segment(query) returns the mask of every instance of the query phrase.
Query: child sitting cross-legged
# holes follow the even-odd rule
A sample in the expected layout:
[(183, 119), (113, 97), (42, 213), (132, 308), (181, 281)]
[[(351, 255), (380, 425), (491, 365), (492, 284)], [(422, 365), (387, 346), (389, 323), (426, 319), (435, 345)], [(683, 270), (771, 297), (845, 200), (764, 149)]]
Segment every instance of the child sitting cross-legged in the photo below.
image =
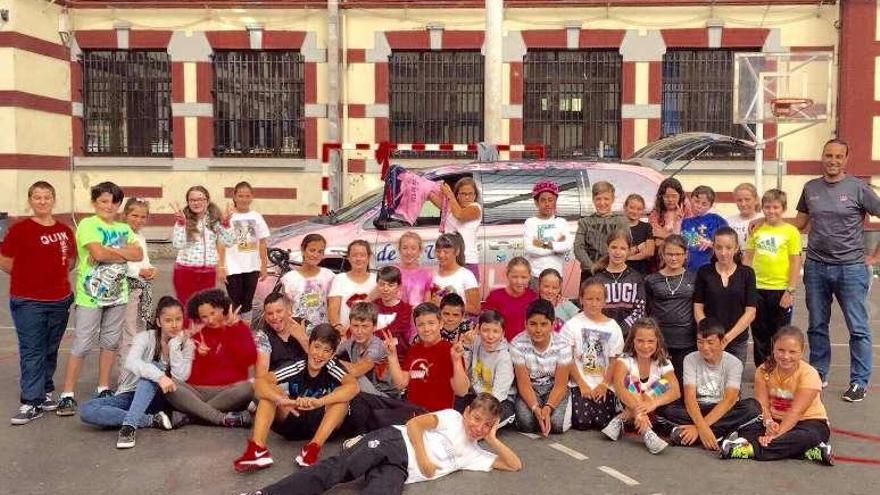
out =
[(633, 325), (624, 345), (623, 354), (616, 362), (613, 378), (614, 387), (623, 406), (623, 412), (613, 418), (602, 431), (611, 441), (616, 441), (623, 430), (625, 423), (632, 422), (638, 431), (651, 454), (658, 454), (669, 445), (653, 431), (652, 417), (655, 410), (678, 399), (680, 395), (679, 387), (673, 368), (668, 359), (661, 331), (656, 321), (651, 318), (640, 318)]
[(273, 460), (267, 446), (267, 437), (270, 429), (291, 440), (310, 439), (295, 461), (302, 466), (310, 466), (317, 461), (321, 448), (326, 441), (343, 423), (349, 412), (348, 402), (358, 393), (357, 382), (333, 356), (341, 338), (339, 333), (327, 323), (315, 326), (309, 338), (307, 357), (259, 377), (254, 381), (254, 388), (259, 401), (255, 415), (252, 437), (248, 440), (245, 452), (233, 462), (235, 470), (241, 472), (262, 469), (273, 465)]
[(723, 350), (723, 339), (726, 331), (723, 325), (713, 318), (706, 318), (700, 323), (697, 335), (697, 351), (686, 356), (683, 361), (683, 403), (678, 401), (658, 409), (660, 420), (672, 426), (670, 437), (674, 445), (693, 445), (698, 442), (707, 450), (719, 451), (719, 439), (756, 420), (760, 414), (760, 407), (753, 398), (740, 399), (741, 377), (743, 365), (736, 357)]
[[(517, 454), (495, 436), (499, 425), (500, 403), (490, 394), (481, 392), (461, 414), (451, 408), (418, 416), (408, 421), (405, 426), (391, 426), (374, 431), (346, 442), (346, 446), (342, 452), (311, 467), (293, 474), (263, 489), (243, 495), (310, 495), (324, 493), (338, 484), (352, 481), (365, 476), (366, 484), (359, 493), (374, 495), (399, 495), (406, 484), (434, 480), (459, 470), (486, 472), (494, 470), (519, 471), (523, 465)], [(484, 441), (495, 453), (484, 450), (477, 442)]]

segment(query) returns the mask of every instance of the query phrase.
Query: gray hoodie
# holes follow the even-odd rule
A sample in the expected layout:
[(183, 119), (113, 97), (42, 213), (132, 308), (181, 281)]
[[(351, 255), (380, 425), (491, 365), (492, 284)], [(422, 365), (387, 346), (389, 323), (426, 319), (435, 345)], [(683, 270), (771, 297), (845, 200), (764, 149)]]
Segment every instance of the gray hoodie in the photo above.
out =
[(156, 350), (156, 330), (146, 330), (136, 334), (133, 340), (118, 381), (117, 394), (134, 391), (140, 378), (144, 378), (157, 383), (165, 374), (165, 370), (170, 365), (172, 377), (184, 381), (189, 377), (195, 348), (194, 343), (191, 339), (184, 337), (183, 333), (169, 341), (169, 363), (162, 362), (157, 364), (153, 360)]
[(514, 381), (514, 371), (512, 361), (508, 349), (508, 342), (502, 338), (495, 350), (489, 351), (482, 345), (479, 334), (474, 339), (470, 349), (466, 350), (465, 361), (468, 365), (471, 387), (475, 393), (489, 392), (500, 401), (507, 400), (511, 392)]

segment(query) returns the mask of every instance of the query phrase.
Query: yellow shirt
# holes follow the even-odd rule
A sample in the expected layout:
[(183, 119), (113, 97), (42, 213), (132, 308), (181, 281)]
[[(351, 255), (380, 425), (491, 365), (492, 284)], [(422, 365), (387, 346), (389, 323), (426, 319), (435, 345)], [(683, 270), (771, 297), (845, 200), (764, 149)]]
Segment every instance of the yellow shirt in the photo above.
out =
[(789, 256), (801, 254), (801, 236), (797, 228), (787, 223), (776, 226), (772, 226), (765, 223), (754, 230), (747, 240), (747, 250), (754, 252), (752, 266), (756, 275), (757, 289), (784, 290), (789, 286)]
[[(788, 412), (792, 405), (797, 390), (801, 388), (821, 391), (822, 385), (818, 372), (808, 362), (801, 360), (797, 369), (791, 376), (784, 378), (780, 376), (778, 367), (768, 374), (764, 370), (763, 364), (758, 377), (764, 379), (769, 393), (771, 414), (775, 420), (779, 420)], [(820, 399), (820, 394), (817, 394), (811, 403), (804, 412), (800, 420), (819, 419), (827, 419), (827, 413)]]

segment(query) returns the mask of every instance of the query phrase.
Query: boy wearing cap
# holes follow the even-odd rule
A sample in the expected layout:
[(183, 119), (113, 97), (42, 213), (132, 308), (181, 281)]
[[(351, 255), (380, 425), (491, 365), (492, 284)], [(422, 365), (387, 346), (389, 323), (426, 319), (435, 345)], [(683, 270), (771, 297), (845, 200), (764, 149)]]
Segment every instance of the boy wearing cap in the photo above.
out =
[(596, 212), (580, 219), (574, 241), (574, 254), (581, 267), (581, 283), (592, 276), (593, 264), (607, 254), (607, 238), (609, 234), (618, 230), (629, 231), (629, 222), (626, 216), (620, 213), (611, 213), (615, 195), (615, 188), (610, 182), (600, 181), (593, 184), (592, 189), (592, 200)]
[(524, 225), (524, 240), (525, 256), (531, 265), (531, 276), (530, 287), (536, 290), (538, 277), (542, 271), (548, 268), (554, 268), (560, 273), (564, 273), (563, 267), (566, 257), (572, 248), (572, 237), (569, 231), (568, 224), (564, 218), (556, 217), (556, 205), (559, 194), (559, 187), (555, 182), (548, 180), (541, 180), (533, 186), (532, 194), (537, 210), (537, 215), (527, 219)]

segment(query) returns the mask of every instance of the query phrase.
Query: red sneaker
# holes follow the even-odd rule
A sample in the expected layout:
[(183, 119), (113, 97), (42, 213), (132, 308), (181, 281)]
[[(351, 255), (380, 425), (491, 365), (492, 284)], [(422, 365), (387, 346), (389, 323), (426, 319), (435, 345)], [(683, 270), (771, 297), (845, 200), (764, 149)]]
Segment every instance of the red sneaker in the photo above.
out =
[(309, 467), (316, 463), (321, 450), (321, 448), (316, 442), (310, 442), (303, 447), (300, 454), (295, 459), (298, 464), (303, 467)]
[(260, 447), (251, 440), (248, 440), (246, 449), (244, 453), (234, 461), (234, 469), (238, 472), (245, 472), (254, 471), (270, 467), (274, 463), (269, 450), (265, 447)]

